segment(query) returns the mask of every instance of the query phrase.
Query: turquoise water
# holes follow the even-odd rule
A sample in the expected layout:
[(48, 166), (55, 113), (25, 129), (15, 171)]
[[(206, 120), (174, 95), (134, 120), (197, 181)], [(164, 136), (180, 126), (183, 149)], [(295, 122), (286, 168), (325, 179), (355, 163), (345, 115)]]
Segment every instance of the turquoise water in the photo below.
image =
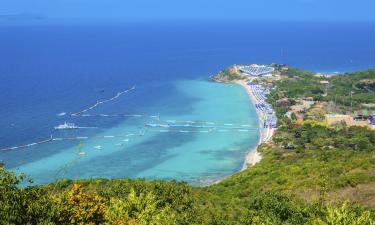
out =
[[(183, 180), (199, 184), (206, 184), (237, 171), (241, 169), (248, 149), (256, 145), (258, 138), (258, 132), (242, 133), (221, 133), (217, 132), (203, 133), (161, 133), (159, 128), (150, 129), (141, 136), (136, 135), (142, 132), (141, 126), (152, 119), (132, 118), (110, 128), (94, 134), (92, 138), (81, 141), (75, 145), (61, 150), (55, 154), (51, 154), (38, 160), (21, 165), (18, 169), (30, 175), (39, 183), (45, 183), (60, 178), (121, 177), (160, 179), (172, 179)], [(194, 103), (189, 106), (189, 110), (185, 113), (176, 114), (167, 112), (160, 115), (160, 119), (182, 121), (207, 121), (221, 123), (244, 124), (257, 126), (257, 117), (254, 109), (250, 103), (246, 91), (239, 85), (215, 83), (203, 80), (183, 80), (172, 83), (175, 89), (188, 98), (195, 99)], [(119, 135), (120, 134), (129, 136), (118, 138), (95, 138), (95, 137)], [(165, 103), (164, 107), (173, 107), (173, 102), (169, 105)], [(44, 147), (54, 147), (52, 143)], [(86, 154), (79, 154), (78, 149)], [(101, 149), (94, 148), (101, 145)], [(119, 104), (115, 102), (107, 104)]]

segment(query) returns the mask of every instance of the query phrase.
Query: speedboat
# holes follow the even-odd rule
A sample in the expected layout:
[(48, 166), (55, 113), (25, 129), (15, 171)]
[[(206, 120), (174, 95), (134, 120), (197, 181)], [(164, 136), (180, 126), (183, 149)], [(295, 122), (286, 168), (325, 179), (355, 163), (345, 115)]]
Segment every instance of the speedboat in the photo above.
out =
[(57, 130), (72, 129), (78, 129), (78, 125), (77, 127), (74, 123), (70, 123), (64, 122), (66, 123), (53, 127)]

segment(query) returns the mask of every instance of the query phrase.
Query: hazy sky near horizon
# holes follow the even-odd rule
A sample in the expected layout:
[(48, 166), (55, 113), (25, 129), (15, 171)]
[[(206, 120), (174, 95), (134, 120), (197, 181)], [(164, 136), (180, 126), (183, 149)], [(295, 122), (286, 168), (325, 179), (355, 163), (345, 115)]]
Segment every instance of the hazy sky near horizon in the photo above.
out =
[(261, 0), (149, 0), (0, 0), (0, 15), (7, 16), (22, 14), (33, 14), (40, 15), (49, 19), (71, 19), (79, 21), (92, 20), (138, 21), (151, 20), (177, 20), (181, 19), (204, 20), (273, 20), (300, 21), (375, 21), (375, 13), (372, 12), (375, 8), (375, 0)]

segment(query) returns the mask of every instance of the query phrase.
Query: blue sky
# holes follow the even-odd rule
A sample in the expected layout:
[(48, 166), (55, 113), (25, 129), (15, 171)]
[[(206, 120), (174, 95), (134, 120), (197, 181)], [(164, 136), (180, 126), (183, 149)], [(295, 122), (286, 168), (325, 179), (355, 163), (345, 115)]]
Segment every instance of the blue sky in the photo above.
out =
[(41, 15), (49, 19), (97, 20), (133, 21), (154, 20), (178, 20), (182, 19), (191, 20), (260, 20), (307, 21), (375, 21), (375, 0), (0, 0), (0, 15), (34, 14)]

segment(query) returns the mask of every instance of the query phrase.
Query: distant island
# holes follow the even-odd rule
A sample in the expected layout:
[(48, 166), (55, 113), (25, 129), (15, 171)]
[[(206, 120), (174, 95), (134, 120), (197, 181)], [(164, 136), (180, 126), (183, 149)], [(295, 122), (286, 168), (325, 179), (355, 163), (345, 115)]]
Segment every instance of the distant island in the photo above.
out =
[(211, 78), (214, 82), (236, 83), (244, 87), (258, 112), (261, 134), (260, 142), (256, 150), (250, 150), (242, 171), (226, 178), (219, 182), (206, 187), (194, 187), (184, 182), (170, 181), (156, 181), (140, 179), (108, 179), (60, 180), (47, 185), (23, 187), (19, 185), (27, 180), (26, 176), (16, 174), (7, 170), (4, 166), (0, 166), (0, 224), (375, 224), (375, 69), (346, 73), (315, 73), (280, 64), (261, 65), (251, 64), (230, 66)]

